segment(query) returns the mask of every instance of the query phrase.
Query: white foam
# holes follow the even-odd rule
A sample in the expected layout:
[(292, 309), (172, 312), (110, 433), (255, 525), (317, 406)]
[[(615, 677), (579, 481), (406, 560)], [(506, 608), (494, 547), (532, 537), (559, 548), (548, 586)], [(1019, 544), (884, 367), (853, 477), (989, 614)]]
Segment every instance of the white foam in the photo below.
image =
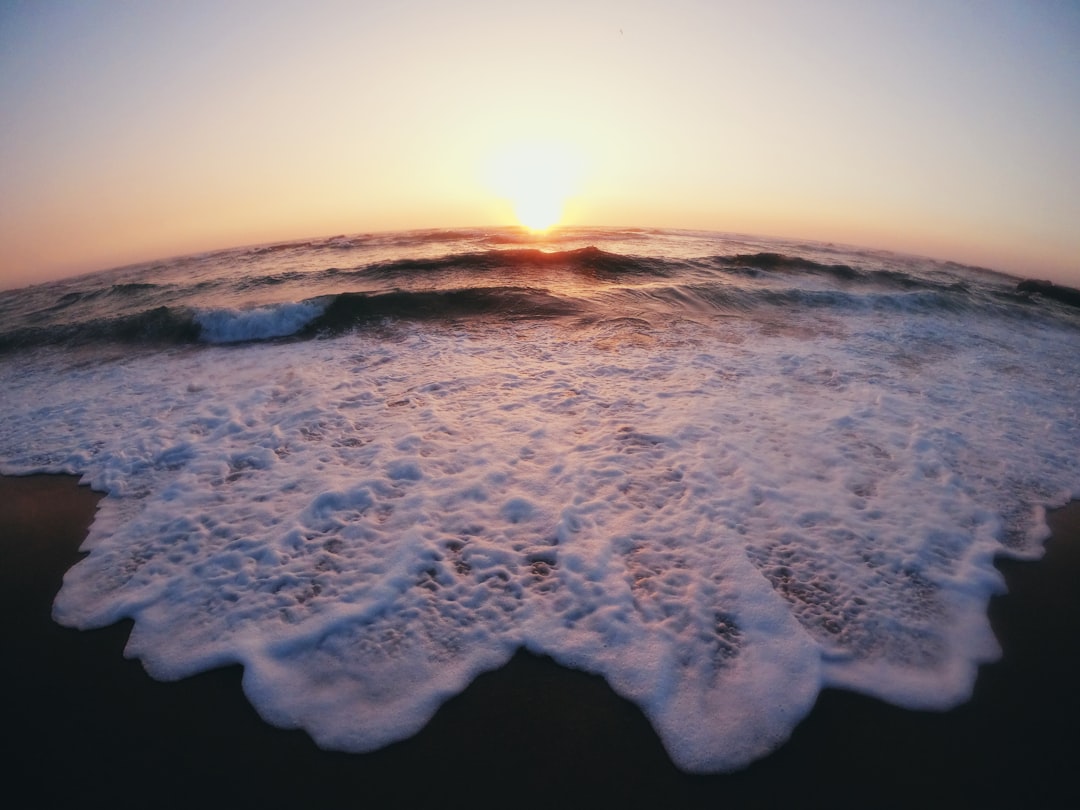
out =
[(200, 339), (208, 343), (229, 343), (256, 340), (265, 340), (294, 334), (325, 311), (327, 300), (317, 301), (291, 302), (248, 308), (201, 309), (195, 312), (195, 319), (201, 328)]
[[(91, 555), (68, 572), (54, 608), (59, 622), (84, 629), (134, 618), (129, 648), (157, 678), (172, 679), (233, 661), (245, 665), (244, 689), (262, 715), (277, 725), (306, 728), (321, 745), (361, 752), (409, 735), (423, 725), (443, 700), (523, 646), (603, 677), (647, 712), (677, 764), (693, 772), (737, 768), (783, 742), (826, 684), (854, 688), (913, 708), (952, 706), (970, 693), (977, 665), (998, 653), (984, 610), (1002, 582), (990, 559), (998, 551), (1037, 556), (1041, 516), (1033, 507), (1080, 494), (1077, 393), (1060, 382), (1080, 354), (1077, 333), (1041, 325), (864, 312), (838, 323), (792, 315), (782, 324), (741, 320), (671, 325), (656, 333), (625, 325), (570, 331), (558, 323), (518, 323), (476, 331), (412, 325), (391, 339), (360, 334), (303, 343), (174, 351), (98, 365), (75, 365), (51, 353), (0, 361), (2, 472), (75, 472), (108, 493), (86, 543)], [(260, 314), (212, 333), (251, 336)]]

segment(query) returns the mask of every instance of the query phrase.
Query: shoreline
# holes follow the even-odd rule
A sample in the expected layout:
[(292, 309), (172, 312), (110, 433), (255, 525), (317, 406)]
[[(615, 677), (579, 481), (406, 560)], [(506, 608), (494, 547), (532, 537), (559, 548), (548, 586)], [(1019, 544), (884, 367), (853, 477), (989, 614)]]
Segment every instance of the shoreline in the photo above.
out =
[(520, 652), (504, 668), (479, 676), (464, 692), (448, 700), (418, 735), (363, 756), (321, 751), (304, 732), (279, 730), (261, 720), (240, 690), (241, 667), (232, 666), (171, 683), (156, 682), (122, 653), (131, 621), (92, 631), (76, 631), (51, 622), (51, 604), (65, 571), (82, 556), (78, 551), (101, 496), (68, 476), (0, 477), (0, 597), (9, 620), (4, 627), (5, 762), (10, 796), (32, 795), (31, 806), (58, 806), (100, 798), (116, 806), (209, 804), (275, 807), (409, 804), (413, 806), (569, 805), (661, 802), (668, 806), (937, 806), (1067, 806), (1075, 803), (1075, 730), (1080, 722), (1080, 699), (1073, 684), (1080, 667), (1080, 500), (1047, 515), (1053, 535), (1040, 562), (998, 559), (1009, 593), (992, 598), (988, 614), (1003, 651), (1001, 660), (981, 667), (971, 700), (948, 712), (914, 712), (854, 693), (827, 688), (784, 746), (739, 772), (710, 776), (687, 775), (674, 768), (641, 710), (612, 692), (601, 677), (563, 669), (550, 660)]

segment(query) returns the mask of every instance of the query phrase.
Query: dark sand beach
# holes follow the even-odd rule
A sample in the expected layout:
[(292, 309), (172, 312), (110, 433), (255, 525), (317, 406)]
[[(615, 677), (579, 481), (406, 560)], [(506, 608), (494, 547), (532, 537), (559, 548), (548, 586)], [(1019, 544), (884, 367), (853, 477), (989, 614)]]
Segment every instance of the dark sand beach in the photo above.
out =
[(85, 804), (118, 807), (574, 806), (831, 807), (1080, 807), (1080, 787), (1075, 776), (1080, 740), (1080, 502), (1051, 514), (1052, 539), (1040, 563), (1000, 561), (1010, 592), (993, 600), (989, 612), (1005, 656), (982, 669), (971, 701), (947, 713), (910, 712), (855, 694), (826, 690), (786, 746), (737, 774), (689, 777), (672, 766), (645, 717), (597, 677), (566, 670), (545, 659), (519, 653), (505, 668), (479, 677), (464, 693), (450, 700), (418, 736), (369, 755), (321, 752), (303, 732), (274, 729), (260, 720), (241, 692), (238, 666), (172, 683), (155, 682), (122, 653), (130, 623), (84, 633), (59, 626), (49, 616), (64, 571), (74, 563), (99, 496), (64, 475), (0, 479), (0, 597), (3, 601), (3, 779), (8, 807), (63, 807)]

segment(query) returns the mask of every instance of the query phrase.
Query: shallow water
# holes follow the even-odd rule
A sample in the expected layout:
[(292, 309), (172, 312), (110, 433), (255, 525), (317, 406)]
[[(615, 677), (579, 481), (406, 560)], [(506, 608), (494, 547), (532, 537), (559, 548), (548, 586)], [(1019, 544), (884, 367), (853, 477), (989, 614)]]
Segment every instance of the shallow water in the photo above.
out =
[(985, 603), (1003, 585), (993, 555), (1038, 556), (1045, 533), (1043, 510), (1080, 494), (1079, 318), (1060, 304), (1015, 293), (1015, 278), (893, 254), (689, 232), (578, 230), (541, 243), (510, 231), (423, 232), (351, 237), (218, 253), (132, 267), (0, 295), (0, 472), (72, 471), (107, 493), (86, 545), (92, 554), (68, 573), (54, 609), (59, 622), (82, 628), (135, 619), (128, 651), (165, 680), (236, 661), (244, 665), (247, 696), (270, 723), (303, 727), (324, 747), (366, 751), (415, 732), (446, 698), (523, 647), (604, 677), (648, 714), (677, 765), (695, 771), (733, 769), (781, 744), (827, 684), (866, 692), (908, 707), (947, 707), (969, 696), (978, 664), (998, 654)]

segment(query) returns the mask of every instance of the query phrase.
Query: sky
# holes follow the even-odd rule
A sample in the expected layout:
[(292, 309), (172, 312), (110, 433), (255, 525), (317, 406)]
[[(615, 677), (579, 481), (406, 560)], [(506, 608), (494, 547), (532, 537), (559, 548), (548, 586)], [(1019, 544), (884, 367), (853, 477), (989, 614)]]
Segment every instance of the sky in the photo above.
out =
[(513, 224), (527, 185), (556, 182), (564, 224), (690, 228), (829, 241), (902, 251), (1080, 286), (1080, 4), (1072, 0), (729, 2), (722, 0), (556, 0), (531, 4), (491, 0), (364, 2), (0, 0), (0, 289), (143, 260), (240, 245), (383, 230)]

